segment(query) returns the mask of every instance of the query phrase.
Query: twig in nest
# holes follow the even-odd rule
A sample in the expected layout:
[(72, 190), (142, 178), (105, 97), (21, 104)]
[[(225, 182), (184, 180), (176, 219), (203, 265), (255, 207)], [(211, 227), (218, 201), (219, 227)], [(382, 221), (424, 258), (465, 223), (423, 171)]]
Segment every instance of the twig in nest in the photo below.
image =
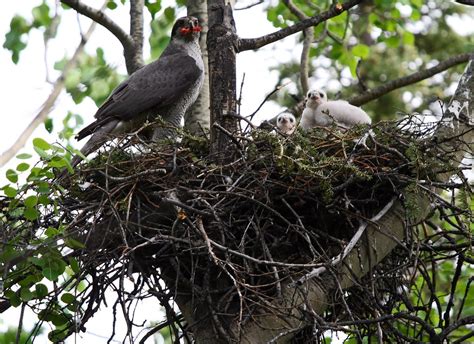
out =
[(120, 182), (126, 181), (140, 177), (153, 174), (165, 175), (168, 171), (164, 168), (159, 168), (157, 169), (147, 170), (139, 172), (135, 174), (123, 177), (118, 177), (112, 176), (103, 172), (104, 171), (98, 171), (109, 179), (115, 181), (122, 181)]
[[(352, 250), (355, 246), (361, 237), (368, 225), (368, 223), (366, 222), (361, 224), (358, 230), (352, 238), (348, 245), (345, 248), (342, 253), (335, 258), (331, 261), (330, 266), (334, 266), (342, 262)], [(327, 271), (327, 267), (323, 266), (314, 269), (310, 272), (299, 279), (295, 282), (290, 284), (289, 287), (294, 287), (297, 285), (302, 285), (306, 281), (315, 277), (319, 276), (323, 273)], [(385, 206), (380, 212), (370, 219), (370, 222), (377, 222), (383, 216), (388, 212), (393, 205), (397, 197), (393, 197)]]
[(212, 125), (221, 131), (228, 136), (231, 140), (242, 152), (243, 148), (240, 142), (238, 142), (234, 135), (226, 129), (217, 123), (215, 123)]
[[(258, 107), (252, 114), (248, 116), (250, 121), (251, 121), (256, 114), (268, 100), (271, 96), (284, 87), (285, 87), (292, 82), (288, 82), (286, 83), (281, 85), (277, 85), (273, 91), (272, 91), (268, 94), (267, 95)], [(248, 130), (247, 129), (246, 127), (244, 131)]]

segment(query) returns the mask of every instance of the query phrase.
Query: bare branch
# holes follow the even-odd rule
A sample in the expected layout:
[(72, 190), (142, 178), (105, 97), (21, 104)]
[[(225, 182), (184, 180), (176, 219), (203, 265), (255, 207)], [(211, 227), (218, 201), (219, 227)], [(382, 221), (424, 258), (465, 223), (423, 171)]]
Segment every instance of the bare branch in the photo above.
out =
[[(309, 89), (309, 83), (308, 79), (309, 69), (309, 55), (311, 44), (314, 38), (314, 31), (312, 27), (303, 30), (304, 39), (300, 62), (300, 80), (302, 88), (303, 94), (307, 93)], [(283, 1), (288, 8), (298, 19), (302, 21), (308, 19), (309, 17), (297, 7), (294, 4), (291, 0), (285, 0)]]
[(431, 77), (461, 63), (465, 63), (474, 57), (474, 54), (466, 53), (463, 54), (455, 55), (439, 63), (434, 67), (419, 71), (404, 77), (393, 80), (371, 90), (348, 99), (348, 102), (356, 106), (360, 106), (384, 95), (392, 91), (418, 82)]
[(144, 65), (143, 58), (143, 42), (144, 38), (143, 31), (143, 18), (144, 0), (131, 0), (130, 5), (130, 34), (132, 38), (134, 43), (133, 60), (133, 67), (135, 70), (139, 68)]
[(81, 40), (72, 57), (66, 64), (60, 77), (55, 82), (52, 92), (42, 106), (41, 110), (9, 149), (4, 152), (0, 157), (0, 167), (5, 165), (25, 144), (34, 131), (47, 117), (47, 116), (52, 109), (56, 101), (64, 87), (64, 80), (69, 71), (74, 68), (79, 57), (83, 51), (85, 45), (90, 38), (96, 26), (96, 22), (93, 21), (85, 35), (83, 35)]
[(280, 40), (286, 37), (303, 30), (312, 26), (316, 26), (325, 21), (342, 13), (359, 4), (363, 0), (350, 0), (342, 4), (337, 4), (333, 6), (327, 11), (315, 16), (302, 21), (296, 24), (272, 33), (261, 37), (250, 39), (239, 39), (237, 43), (238, 51), (241, 52), (243, 51), (257, 49), (266, 45)]
[(235, 8), (234, 11), (237, 11), (249, 9), (254, 7), (258, 5), (263, 3), (265, 1), (261, 0), (259, 0), (254, 3), (240, 8)]
[(124, 48), (124, 55), (126, 60), (127, 70), (129, 74), (130, 74), (141, 66), (134, 66), (134, 58), (136, 47), (133, 38), (128, 34), (121, 28), (101, 10), (98, 10), (86, 5), (78, 0), (61, 0), (61, 2), (69, 6), (74, 9), (78, 12), (86, 16), (101, 25), (107, 29), (114, 35), (118, 38)]

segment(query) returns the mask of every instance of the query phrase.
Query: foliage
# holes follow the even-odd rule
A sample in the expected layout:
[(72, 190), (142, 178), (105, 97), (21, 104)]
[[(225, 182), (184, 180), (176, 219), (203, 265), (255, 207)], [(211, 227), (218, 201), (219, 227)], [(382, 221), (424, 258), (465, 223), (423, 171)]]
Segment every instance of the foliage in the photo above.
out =
[[(345, 99), (366, 89), (372, 89), (386, 82), (428, 67), (455, 54), (472, 51), (474, 40), (472, 36), (460, 36), (447, 21), (470, 11), (463, 6), (454, 6), (446, 1), (432, 0), (426, 2), (405, 0), (397, 2), (387, 1), (366, 1), (349, 15), (344, 14), (329, 20), (314, 28), (315, 42), (310, 49), (311, 67), (310, 77), (313, 84), (330, 84), (330, 98), (340, 98)], [(445, 100), (447, 86), (456, 81), (462, 71), (462, 66), (451, 69), (433, 81), (419, 83), (390, 93), (364, 106), (374, 120), (393, 118), (398, 110), (406, 113), (425, 110), (432, 103), (438, 99)], [(298, 21), (295, 17), (281, 1), (275, 6), (268, 6), (267, 17), (277, 27), (286, 27)], [(299, 61), (293, 61), (287, 64), (272, 67), (280, 73), (279, 85), (290, 79), (298, 86), (296, 98), (301, 100), (304, 96), (301, 92), (298, 73)], [(327, 9), (331, 2), (323, 0), (311, 2), (301, 0), (292, 2), (309, 17)], [(293, 107), (296, 101), (285, 92), (280, 92), (277, 101), (287, 107)]]
[[(15, 343), (17, 335), (17, 329), (12, 327), (9, 327), (5, 332), (1, 333), (0, 334), (0, 343), (5, 344)], [(20, 334), (19, 341), (19, 343), (24, 344), (31, 344), (34, 342), (34, 338), (42, 332), (40, 328), (31, 335), (23, 330)]]

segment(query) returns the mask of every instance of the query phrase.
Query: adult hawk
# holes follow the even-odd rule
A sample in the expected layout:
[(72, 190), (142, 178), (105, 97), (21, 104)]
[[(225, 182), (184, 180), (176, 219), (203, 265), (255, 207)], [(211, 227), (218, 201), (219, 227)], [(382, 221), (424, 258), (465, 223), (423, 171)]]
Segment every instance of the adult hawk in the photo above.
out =
[[(204, 76), (204, 66), (198, 41), (201, 29), (197, 18), (189, 16), (177, 19), (172, 30), (170, 42), (160, 57), (155, 61), (137, 70), (126, 80), (119, 85), (97, 111), (95, 115), (96, 120), (80, 131), (75, 138), (79, 140), (91, 135), (89, 141), (81, 148), (81, 153), (86, 156), (96, 150), (103, 144), (118, 134), (130, 132), (136, 130), (147, 120), (153, 120), (160, 115), (166, 125), (162, 128), (156, 128), (152, 136), (152, 140), (156, 141), (166, 138), (173, 138), (176, 134), (175, 128), (180, 127), (182, 119), (186, 111), (196, 100), (202, 87)], [(83, 159), (76, 155), (72, 161), (73, 168)]]

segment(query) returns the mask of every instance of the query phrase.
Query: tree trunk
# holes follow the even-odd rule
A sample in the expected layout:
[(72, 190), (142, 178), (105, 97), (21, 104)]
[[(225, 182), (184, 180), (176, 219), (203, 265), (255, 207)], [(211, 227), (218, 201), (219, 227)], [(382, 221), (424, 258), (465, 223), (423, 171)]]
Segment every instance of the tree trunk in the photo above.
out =
[(208, 6), (209, 28), (207, 44), (209, 56), (209, 77), (211, 102), (210, 106), (211, 122), (211, 153), (219, 164), (228, 161), (232, 161), (234, 154), (234, 139), (231, 135), (236, 133), (238, 128), (236, 117), (232, 116), (236, 114), (236, 51), (235, 47), (237, 39), (235, 32), (235, 26), (232, 14), (232, 8), (231, 4), (222, 0), (208, 0)]
[(194, 135), (201, 136), (206, 134), (210, 128), (210, 117), (209, 78), (208, 55), (206, 40), (207, 41), (208, 24), (207, 3), (204, 1), (196, 0), (192, 0), (187, 3), (188, 15), (194, 16), (198, 18), (201, 24), (202, 28), (200, 39), (200, 44), (205, 70), (205, 76), (203, 86), (200, 94), (195, 103), (185, 115), (185, 128)]

